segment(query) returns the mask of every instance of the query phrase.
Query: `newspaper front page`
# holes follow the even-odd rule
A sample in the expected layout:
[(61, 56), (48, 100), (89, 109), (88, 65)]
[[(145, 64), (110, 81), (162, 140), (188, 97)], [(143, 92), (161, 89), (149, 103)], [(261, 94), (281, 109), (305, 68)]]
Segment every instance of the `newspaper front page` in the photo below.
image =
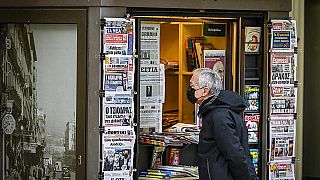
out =
[(105, 132), (103, 135), (103, 170), (105, 179), (108, 179), (116, 177), (123, 178), (127, 180), (132, 179), (132, 173), (134, 154), (134, 149), (133, 149), (135, 141), (135, 132), (129, 127), (122, 127), (118, 128), (106, 128)]
[(142, 23), (141, 26), (140, 43), (141, 41), (141, 56), (140, 61), (141, 59), (141, 64), (159, 64), (160, 62), (160, 24), (152, 24)]
[(295, 135), (295, 127), (296, 125), (295, 120), (293, 116), (288, 116), (280, 117), (276, 116), (278, 117), (271, 117), (270, 124), (270, 140), (271, 150), (270, 155), (269, 157), (270, 161), (289, 160), (291, 160), (294, 155)]

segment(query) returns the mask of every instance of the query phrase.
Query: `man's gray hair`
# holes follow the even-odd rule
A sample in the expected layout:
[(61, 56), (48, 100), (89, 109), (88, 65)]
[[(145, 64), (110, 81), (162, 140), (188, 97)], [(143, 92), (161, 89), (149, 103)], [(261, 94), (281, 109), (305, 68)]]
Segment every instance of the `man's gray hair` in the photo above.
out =
[(211, 95), (217, 97), (222, 89), (222, 84), (221, 77), (215, 72), (211, 69), (207, 68), (198, 68), (193, 71), (194, 74), (199, 74), (198, 84), (200, 88), (207, 87), (208, 87), (211, 93)]

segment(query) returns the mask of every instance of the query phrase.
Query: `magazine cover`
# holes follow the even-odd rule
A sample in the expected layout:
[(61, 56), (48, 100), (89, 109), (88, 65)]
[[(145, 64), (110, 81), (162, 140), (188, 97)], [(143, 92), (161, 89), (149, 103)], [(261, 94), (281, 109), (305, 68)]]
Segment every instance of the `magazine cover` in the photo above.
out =
[(222, 81), (223, 87), (225, 87), (225, 83), (224, 79), (225, 75), (225, 50), (204, 50), (204, 67), (206, 67), (212, 69), (217, 73), (218, 73)]
[(252, 157), (252, 162), (255, 164), (257, 164), (259, 159), (259, 149), (250, 149), (250, 153)]
[(180, 161), (180, 149), (176, 148), (170, 148), (169, 163), (169, 165), (179, 165)]
[(165, 149), (165, 146), (154, 146), (153, 152), (152, 154), (151, 169), (157, 169), (161, 164), (162, 166), (162, 156)]
[(260, 116), (259, 114), (245, 114), (244, 117), (244, 121), (245, 119), (246, 126), (249, 132), (253, 131), (257, 131), (259, 130), (259, 126)]
[(260, 51), (260, 47), (261, 27), (245, 27), (245, 52), (248, 53), (259, 53)]
[(260, 91), (260, 86), (258, 85), (245, 85), (244, 90), (244, 97), (246, 104), (246, 111), (259, 111)]
[(258, 130), (257, 132), (248, 132), (248, 141), (250, 144), (254, 144), (258, 143), (259, 139), (258, 141), (259, 134)]

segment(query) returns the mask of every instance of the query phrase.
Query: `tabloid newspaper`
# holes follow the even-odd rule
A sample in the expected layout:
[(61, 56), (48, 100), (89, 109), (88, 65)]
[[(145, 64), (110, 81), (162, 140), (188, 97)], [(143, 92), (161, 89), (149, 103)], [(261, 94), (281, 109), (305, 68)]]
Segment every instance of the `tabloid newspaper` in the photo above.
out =
[(293, 86), (295, 85), (280, 86), (282, 85), (272, 85), (271, 87), (270, 100), (271, 108), (270, 106), (270, 111), (271, 115), (282, 114), (291, 114), (296, 113), (296, 104), (297, 106), (296, 99), (297, 101), (296, 93), (296, 89), (298, 89)]
[(118, 128), (106, 128), (105, 132), (103, 135), (103, 170), (105, 179), (109, 179), (117, 177), (127, 179), (132, 179), (132, 173), (134, 153), (135, 133), (132, 128), (126, 127), (120, 127)]
[(278, 161), (276, 162), (271, 162), (269, 166), (269, 179), (272, 180), (293, 180), (295, 179), (294, 172), (294, 164), (291, 163), (291, 161)]
[(287, 53), (283, 52), (283, 53), (278, 52), (276, 53), (271, 53), (271, 84), (286, 85), (290, 84), (294, 84), (295, 79), (296, 67), (295, 58), (296, 58), (293, 53)]
[(103, 52), (107, 55), (133, 55), (134, 39), (134, 20), (127, 20), (123, 18), (106, 18), (106, 23), (104, 29), (104, 33), (103, 40), (104, 48)]
[(295, 120), (293, 116), (286, 116), (280, 117), (276, 116), (278, 117), (271, 117), (270, 124), (270, 140), (271, 150), (270, 155), (269, 157), (270, 161), (289, 160), (291, 160), (294, 155), (295, 135), (295, 124), (296, 126)]
[(271, 48), (272, 52), (278, 52), (276, 51), (283, 52), (292, 52), (294, 51), (294, 47), (297, 47), (297, 43), (296, 26), (296, 21), (292, 20), (272, 20), (271, 22), (272, 24), (271, 35)]
[(142, 23), (141, 26), (140, 40), (141, 44), (141, 56), (140, 61), (141, 59), (141, 64), (159, 64), (160, 62), (160, 24), (150, 24)]
[(223, 87), (225, 87), (225, 83), (224, 79), (225, 75), (225, 50), (204, 50), (204, 67), (206, 67), (212, 69), (213, 69), (214, 72), (218, 73), (222, 81)]

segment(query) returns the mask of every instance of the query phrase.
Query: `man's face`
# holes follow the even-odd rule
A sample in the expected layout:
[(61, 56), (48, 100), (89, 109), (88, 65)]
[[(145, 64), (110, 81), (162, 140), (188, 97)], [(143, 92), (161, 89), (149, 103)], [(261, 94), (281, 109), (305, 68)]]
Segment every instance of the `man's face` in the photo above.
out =
[(200, 88), (198, 81), (199, 83), (199, 75), (200, 74), (196, 73), (191, 77), (190, 81), (190, 85), (194, 90), (195, 88), (195, 91), (194, 96), (198, 99), (196, 103), (200, 105), (206, 98), (207, 97), (210, 95), (209, 89), (206, 87)]

